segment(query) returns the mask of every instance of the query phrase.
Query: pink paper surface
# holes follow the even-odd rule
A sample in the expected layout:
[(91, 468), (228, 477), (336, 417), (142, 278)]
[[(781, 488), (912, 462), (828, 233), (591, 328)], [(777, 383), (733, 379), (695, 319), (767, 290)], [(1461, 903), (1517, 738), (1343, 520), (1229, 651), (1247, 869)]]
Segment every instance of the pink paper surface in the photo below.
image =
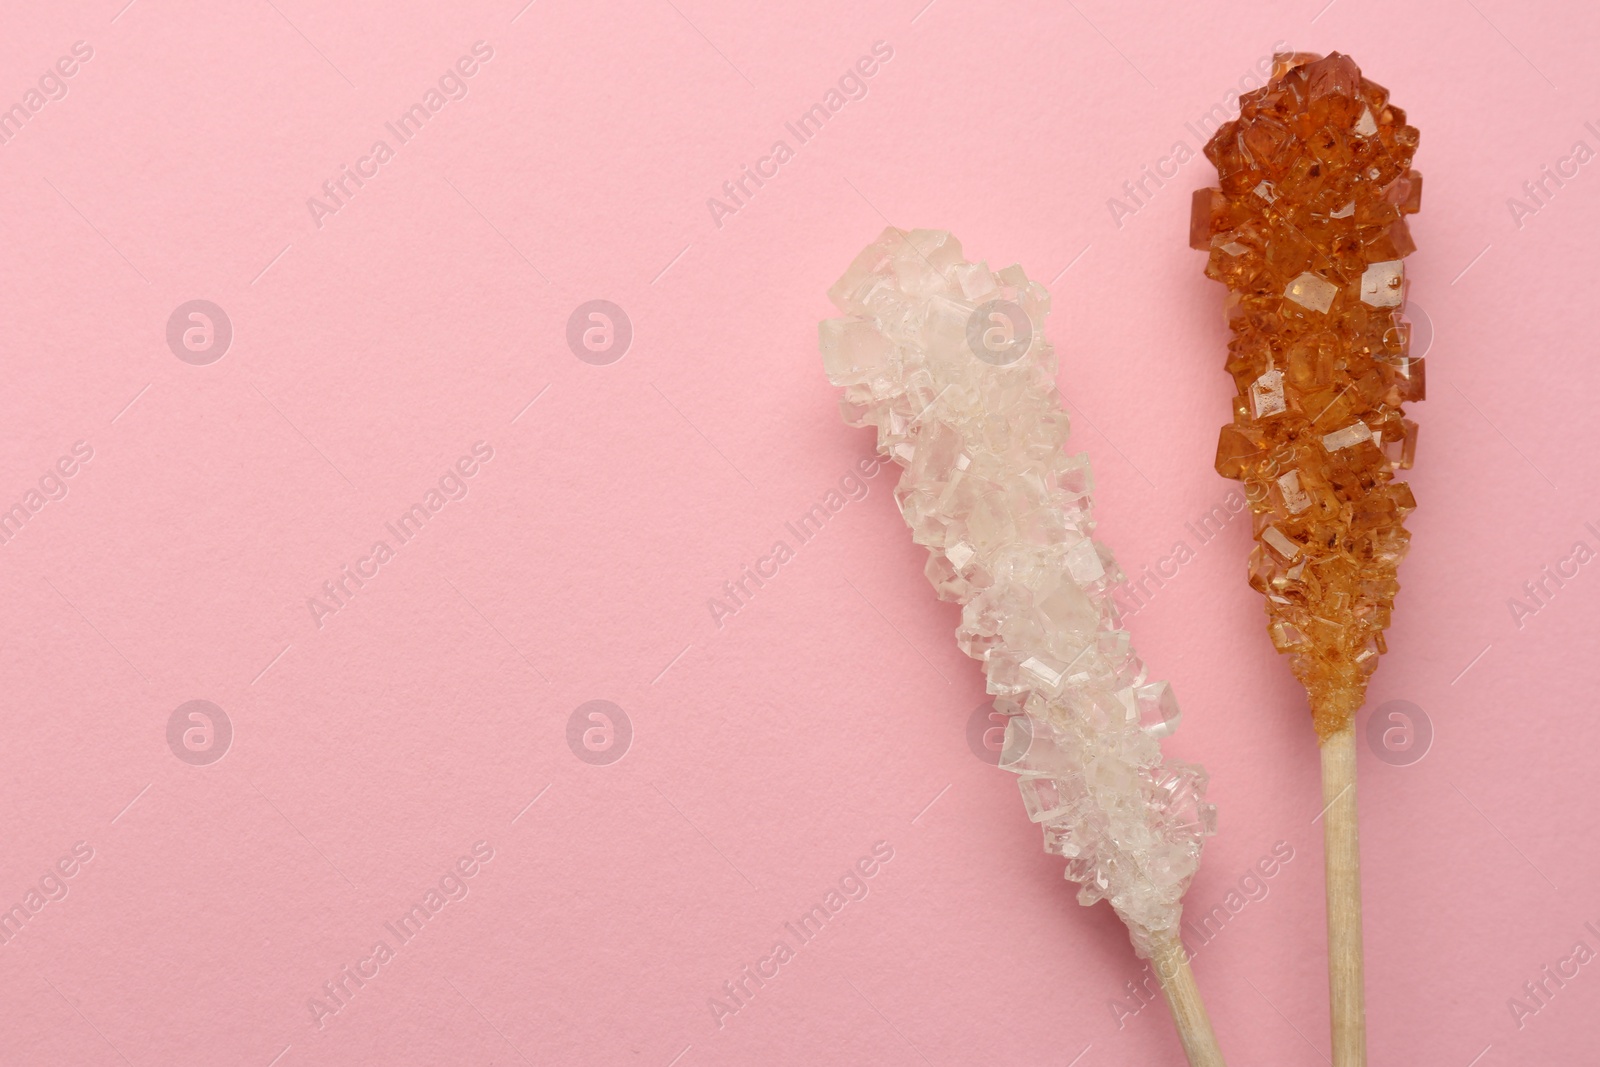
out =
[[(1199, 133), (1275, 48), (1349, 51), (1423, 130), (1410, 296), (1433, 330), (1404, 589), (1361, 727), (1432, 732), (1424, 759), (1363, 744), (1360, 771), (1371, 1063), (1502, 1066), (1596, 1063), (1600, 983), (1594, 696), (1600, 580), (1594, 315), (1600, 215), (1600, 16), (1576, 3), (895, 3), (376, 3), (74, 1), (6, 8), (0, 41), (0, 105), (18, 104), (0, 146), (0, 505), (24, 507), (0, 548), (0, 691), (5, 695), (0, 906), (18, 906), (0, 949), (0, 1064), (1028, 1064), (1093, 1067), (1181, 1062), (1166, 1010), (1129, 993), (1142, 970), (1108, 907), (1079, 908), (1005, 775), (982, 760), (982, 674), (953, 645), (954, 606), (936, 602), (890, 494), (893, 473), (850, 481), (872, 438), (842, 425), (815, 347), (826, 287), (886, 224), (952, 229), (973, 259), (1020, 264), (1048, 286), (1077, 445), (1093, 456), (1103, 537), (1153, 593), (1127, 624), (1185, 710), (1169, 752), (1207, 765), (1221, 820), (1187, 900), (1199, 978), (1230, 1063), (1313, 1067), (1328, 1052), (1317, 754), (1302, 694), (1266, 638), (1260, 600), (1245, 584), (1246, 522), (1201, 523), (1231, 490), (1210, 462), (1229, 404), (1221, 289), (1186, 244), (1190, 190), (1213, 182)], [(787, 526), (839, 487), (846, 502), (804, 543)], [(803, 142), (789, 128), (834, 88), (851, 97)], [(709, 606), (755, 565), (769, 573), (730, 614)], [(791, 926), (833, 890), (842, 906), (806, 941)], [(569, 318), (596, 299), (622, 309), (608, 319)]]

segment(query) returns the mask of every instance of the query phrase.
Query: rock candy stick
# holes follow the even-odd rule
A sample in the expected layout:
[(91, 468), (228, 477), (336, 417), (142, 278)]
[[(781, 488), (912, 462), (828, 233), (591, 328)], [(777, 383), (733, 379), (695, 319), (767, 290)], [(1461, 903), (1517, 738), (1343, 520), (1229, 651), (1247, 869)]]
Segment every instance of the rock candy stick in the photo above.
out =
[(929, 549), (926, 573), (941, 598), (963, 604), (957, 639), (962, 651), (981, 662), (997, 709), (1009, 714), (1000, 764), (1017, 775), (1027, 815), (1042, 826), (1045, 851), (1062, 857), (1083, 905), (1107, 899), (1126, 925), (1137, 955), (1153, 960), (1191, 1065), (1223, 1064), (1179, 937), (1181, 898), (1198, 866), (1203, 838), (1214, 831), (1215, 808), (1204, 800), (1205, 771), (1162, 756), (1159, 740), (1177, 727), (1178, 709), (1169, 684), (1151, 681), (1117, 621), (1110, 590), (1121, 576), (1109, 551), (1092, 538), (1088, 457), (1064, 453), (1069, 426), (1055, 387), (1056, 358), (1043, 333), (1049, 294), (1015, 265), (998, 272), (964, 260), (958, 243), (948, 232), (888, 229), (860, 254), (828, 294), (844, 316), (820, 323), (821, 349), (829, 379), (845, 390), (841, 408), (848, 424), (876, 428), (879, 450), (904, 468), (894, 495), (915, 541)]
[(1233, 333), (1226, 367), (1237, 384), (1233, 421), (1222, 429), (1215, 463), (1220, 475), (1243, 480), (1255, 521), (1248, 582), (1266, 598), (1269, 635), (1307, 691), (1322, 754), (1332, 1033), (1335, 1067), (1366, 1064), (1353, 719), (1381, 655), (1409, 535), (1401, 523), (1416, 506), (1411, 489), (1393, 473), (1411, 466), (1418, 428), (1402, 411), (1403, 402), (1424, 398), (1423, 362), (1409, 353), (1403, 258), (1415, 249), (1404, 216), (1419, 210), (1421, 176), (1410, 168), (1419, 133), (1346, 55), (1277, 55), (1270, 84), (1241, 98), (1241, 117), (1222, 126), (1204, 150), (1218, 170), (1221, 188), (1196, 192), (1190, 244), (1209, 253), (1205, 274), (1228, 285), (1226, 316)]

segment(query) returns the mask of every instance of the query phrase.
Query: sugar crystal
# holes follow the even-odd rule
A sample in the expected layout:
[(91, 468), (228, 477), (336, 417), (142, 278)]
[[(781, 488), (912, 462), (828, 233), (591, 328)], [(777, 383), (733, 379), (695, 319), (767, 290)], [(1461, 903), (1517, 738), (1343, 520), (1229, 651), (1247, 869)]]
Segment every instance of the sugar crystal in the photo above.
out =
[[(879, 450), (903, 467), (894, 495), (915, 542), (928, 548), (927, 575), (941, 598), (962, 603), (957, 646), (983, 664), (987, 689), (1008, 719), (999, 765), (1015, 774), (1028, 817), (1042, 826), (1045, 851), (1062, 857), (1085, 905), (1107, 898), (1127, 925), (1136, 951), (1148, 957), (1155, 936), (1177, 937), (1182, 895), (1198, 866), (1203, 839), (1215, 830), (1215, 808), (1203, 800), (1204, 771), (1162, 757), (1158, 740), (1176, 729), (1181, 715), (1170, 684), (1149, 681), (1125, 631), (1117, 629), (1112, 587), (1123, 578), (1110, 552), (1094, 538), (1088, 457), (1064, 452), (1070, 426), (1056, 389), (1056, 355), (1043, 334), (1050, 294), (1015, 265), (996, 272), (963, 260), (959, 244), (947, 232), (889, 229), (866, 249), (828, 293), (844, 316), (821, 324), (824, 365), (832, 382), (845, 388), (843, 408), (851, 424), (876, 428)], [(1265, 369), (1256, 378), (1262, 415), (1284, 412), (1283, 373)], [(1007, 339), (1024, 337), (1029, 344), (1006, 348)], [(1235, 255), (1254, 255), (1242, 242)]]

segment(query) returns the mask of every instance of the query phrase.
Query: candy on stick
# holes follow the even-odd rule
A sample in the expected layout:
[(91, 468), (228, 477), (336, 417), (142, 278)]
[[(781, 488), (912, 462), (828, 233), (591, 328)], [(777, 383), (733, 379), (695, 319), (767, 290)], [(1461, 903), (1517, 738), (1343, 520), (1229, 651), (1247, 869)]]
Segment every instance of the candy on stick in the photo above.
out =
[(963, 259), (959, 243), (945, 231), (888, 229), (860, 254), (828, 294), (844, 316), (820, 323), (821, 350), (829, 379), (845, 389), (841, 408), (849, 425), (875, 427), (880, 450), (904, 468), (894, 495), (915, 541), (929, 549), (926, 573), (941, 598), (963, 604), (957, 640), (962, 651), (981, 662), (997, 709), (1009, 715), (1000, 764), (1016, 774), (1028, 817), (1042, 826), (1045, 851), (1062, 857), (1082, 905), (1108, 899), (1127, 927), (1137, 955), (1152, 960), (1192, 1065), (1223, 1064), (1179, 938), (1181, 899), (1198, 866), (1203, 838), (1214, 830), (1215, 808), (1203, 799), (1207, 775), (1198, 767), (1163, 758), (1158, 740), (1175, 730), (1179, 712), (1169, 684), (1150, 680), (1117, 621), (1110, 588), (1122, 577), (1109, 551), (1092, 538), (1088, 457), (1064, 453), (1069, 426), (1055, 388), (1056, 358), (1043, 333), (1049, 294), (1015, 265), (997, 272)]
[(1402, 411), (1403, 402), (1424, 399), (1423, 361), (1409, 353), (1403, 258), (1415, 249), (1404, 216), (1418, 211), (1422, 177), (1410, 167), (1419, 136), (1384, 88), (1365, 79), (1349, 56), (1278, 54), (1269, 84), (1240, 98), (1241, 117), (1220, 127), (1204, 151), (1217, 168), (1221, 187), (1195, 193), (1190, 245), (1209, 252), (1205, 274), (1229, 286), (1225, 315), (1233, 333), (1226, 367), (1237, 385), (1233, 420), (1221, 432), (1215, 464), (1220, 475), (1243, 480), (1254, 517), (1249, 583), (1265, 596), (1269, 635), (1305, 688), (1321, 745), (1325, 811), (1331, 1013), (1335, 1067), (1365, 1064), (1365, 1047), (1353, 719), (1382, 653), (1409, 536), (1401, 522), (1415, 506), (1412, 490), (1393, 473), (1412, 466), (1418, 427)]

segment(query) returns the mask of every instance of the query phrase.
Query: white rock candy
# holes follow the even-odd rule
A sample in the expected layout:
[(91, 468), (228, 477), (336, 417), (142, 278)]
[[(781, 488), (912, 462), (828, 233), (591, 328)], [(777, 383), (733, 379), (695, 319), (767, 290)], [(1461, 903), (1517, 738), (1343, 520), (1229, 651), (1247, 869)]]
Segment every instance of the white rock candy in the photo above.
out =
[(1182, 895), (1196, 871), (1204, 838), (1215, 831), (1215, 807), (1202, 799), (1208, 777), (1200, 767), (1162, 758), (1158, 739), (1175, 730), (1179, 711), (1168, 683), (1151, 681), (1118, 622), (1110, 588), (1123, 578), (1109, 551), (1091, 538), (1091, 476), (1086, 455), (1063, 452), (1070, 428), (1055, 387), (1056, 358), (1043, 333), (1049, 294), (1015, 265), (993, 274), (985, 264), (966, 263), (958, 242), (945, 231), (888, 229), (858, 257), (828, 294), (845, 316), (820, 323), (821, 350), (830, 381), (846, 390), (841, 405), (847, 424), (877, 428), (879, 449), (904, 468), (894, 495), (916, 542), (929, 548), (926, 572), (940, 597), (964, 605), (956, 639), (964, 652), (982, 662), (996, 708), (1010, 716), (999, 766), (1017, 774), (1028, 817), (1042, 825), (1045, 851), (1066, 858), (1066, 878), (1079, 883), (1081, 904), (1108, 899), (1126, 924), (1138, 955), (1150, 957), (1153, 936), (1177, 937)]

